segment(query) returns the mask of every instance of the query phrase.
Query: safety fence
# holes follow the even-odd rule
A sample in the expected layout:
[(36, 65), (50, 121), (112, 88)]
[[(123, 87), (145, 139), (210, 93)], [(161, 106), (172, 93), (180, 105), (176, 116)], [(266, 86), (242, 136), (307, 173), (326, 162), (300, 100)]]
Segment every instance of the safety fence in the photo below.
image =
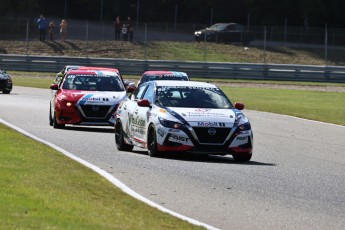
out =
[[(345, 28), (339, 28), (316, 27), (276, 26), (259, 26), (251, 25), (248, 29), (252, 32), (255, 40), (263, 40), (277, 42), (290, 42), (304, 44), (313, 44), (324, 45), (326, 41), (330, 46), (345, 45)], [(176, 23), (161, 23), (133, 22), (134, 34), (134, 39), (139, 42), (163, 40), (174, 41), (187, 41), (194, 40), (194, 32), (198, 30), (204, 29), (210, 25), (198, 24)], [(71, 20), (67, 19), (68, 25), (67, 34), (67, 38), (79, 40), (114, 40), (115, 36), (112, 21)], [(14, 18), (12, 19), (0, 20), (0, 40), (35, 40), (39, 38), (39, 33), (36, 22), (37, 19)], [(60, 39), (59, 26), (61, 19), (55, 18), (48, 18), (47, 21), (54, 21), (56, 26), (53, 30), (54, 39)], [(48, 31), (47, 38), (48, 40)]]
[(49, 72), (58, 72), (66, 65), (71, 65), (94, 66), (116, 68), (120, 70), (122, 74), (129, 75), (139, 75), (148, 70), (162, 70), (181, 71), (186, 72), (190, 77), (211, 78), (236, 79), (259, 80), (299, 81), (318, 82), (324, 82), (345, 83), (345, 67), (339, 66), (323, 66), (303, 65), (269, 64), (235, 63), (206, 62), (178, 61), (140, 60), (101, 58), (90, 58), (55, 56), (38, 56), (16, 55), (0, 55), (0, 64), (1, 68), (10, 71)]
[[(249, 44), (242, 38), (247, 37), (240, 33), (234, 32), (233, 37), (239, 36), (237, 43), (252, 47), (261, 49), (264, 53), (277, 50), (281, 50), (281, 47), (289, 47), (295, 50), (301, 49), (305, 52), (311, 51), (324, 59), (324, 63), (334, 65), (342, 64), (345, 51), (345, 28), (310, 27), (272, 26), (259, 26), (251, 25), (249, 29), (251, 36)], [(159, 41), (167, 41), (190, 42), (195, 40), (194, 32), (207, 27), (207, 25), (178, 23), (159, 23), (133, 22), (133, 41), (142, 44), (148, 45), (152, 42)], [(81, 41), (111, 41), (115, 40), (115, 35), (112, 21), (67, 20), (68, 24), (66, 39), (70, 41), (76, 40)], [(32, 53), (30, 49), (34, 49), (29, 46), (30, 41), (37, 41), (39, 38), (39, 33), (35, 19), (28, 19), (18, 18), (11, 20), (0, 20), (0, 40), (7, 41), (23, 41), (23, 45), (27, 50), (27, 54)], [(61, 19), (55, 18), (48, 18), (48, 21), (52, 20), (56, 22), (56, 27), (53, 31), (53, 37), (54, 41), (60, 41), (60, 36), (58, 26)], [(204, 56), (204, 61), (207, 61), (207, 48), (211, 47), (211, 43), (205, 43)], [(262, 55), (261, 63), (271, 62), (265, 59), (266, 55)], [(47, 31), (46, 40), (50, 39)], [(139, 58), (145, 59), (148, 57), (144, 56)], [(87, 48), (82, 52), (87, 53)], [(120, 40), (124, 40), (121, 35)], [(244, 56), (247, 52), (243, 51)]]

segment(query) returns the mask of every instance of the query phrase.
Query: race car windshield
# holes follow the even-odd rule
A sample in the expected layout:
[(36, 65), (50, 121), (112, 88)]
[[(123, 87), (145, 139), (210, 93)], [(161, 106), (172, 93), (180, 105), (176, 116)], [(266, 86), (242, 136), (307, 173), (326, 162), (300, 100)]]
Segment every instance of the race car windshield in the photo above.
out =
[(107, 76), (99, 75), (101, 76), (89, 75), (68, 75), (65, 80), (62, 86), (63, 89), (74, 90), (100, 91), (117, 91), (115, 92), (125, 91), (125, 89), (120, 78), (112, 76)]
[(225, 29), (227, 26), (227, 24), (215, 24), (213, 25), (207, 29), (211, 30), (216, 30), (220, 31)]
[(156, 80), (171, 80), (188, 81), (188, 77), (184, 75), (146, 75), (141, 79), (142, 83), (144, 82)]
[(232, 109), (233, 107), (230, 101), (226, 96), (220, 89), (216, 88), (192, 87), (157, 87), (156, 101), (157, 105), (164, 107), (174, 107), (197, 108), (202, 108), (225, 109)]

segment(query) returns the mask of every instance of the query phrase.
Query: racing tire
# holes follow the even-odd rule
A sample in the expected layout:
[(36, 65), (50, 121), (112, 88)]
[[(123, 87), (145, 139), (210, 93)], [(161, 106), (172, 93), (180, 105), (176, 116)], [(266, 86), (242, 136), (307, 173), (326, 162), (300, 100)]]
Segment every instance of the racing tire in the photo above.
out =
[(51, 107), (50, 105), (49, 116), (49, 125), (52, 126), (53, 126), (54, 122), (53, 119), (51, 115)]
[(54, 111), (53, 124), (53, 128), (58, 129), (62, 129), (66, 126), (63, 124), (58, 124), (56, 118), (55, 112)]
[(250, 160), (252, 156), (252, 154), (250, 153), (236, 153), (232, 154), (232, 155), (235, 162), (246, 162), (250, 161)]
[(158, 150), (157, 147), (157, 142), (156, 133), (154, 125), (150, 125), (148, 131), (147, 141), (148, 155), (151, 157), (159, 157), (161, 155)]
[(118, 150), (123, 151), (132, 151), (132, 150), (134, 146), (132, 145), (126, 144), (124, 140), (124, 133), (121, 122), (117, 121), (116, 123), (115, 130), (115, 143)]
[(3, 92), (2, 90), (3, 94), (10, 94), (11, 90), (3, 90)]

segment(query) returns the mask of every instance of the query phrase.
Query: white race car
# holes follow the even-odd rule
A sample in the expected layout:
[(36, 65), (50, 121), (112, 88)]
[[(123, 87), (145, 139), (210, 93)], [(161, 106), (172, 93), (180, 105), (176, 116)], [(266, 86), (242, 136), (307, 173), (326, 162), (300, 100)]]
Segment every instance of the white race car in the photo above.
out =
[(116, 112), (115, 135), (116, 146), (118, 150), (127, 151), (131, 151), (135, 146), (147, 149), (150, 156), (155, 157), (162, 155), (165, 152), (189, 152), (201, 154), (223, 155), (231, 154), (234, 160), (242, 162), (249, 161), (252, 155), (253, 141), (253, 135), (249, 121), (240, 110), (244, 108), (244, 104), (238, 103), (232, 104), (225, 94), (215, 85), (207, 83), (191, 81), (171, 81), (161, 80), (147, 82), (139, 86), (128, 98), (121, 102)]

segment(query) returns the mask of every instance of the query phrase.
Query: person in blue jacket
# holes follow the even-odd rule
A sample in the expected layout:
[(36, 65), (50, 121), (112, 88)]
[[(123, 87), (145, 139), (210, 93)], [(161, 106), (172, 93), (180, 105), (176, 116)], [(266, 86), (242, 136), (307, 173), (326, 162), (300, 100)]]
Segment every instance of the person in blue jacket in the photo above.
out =
[(40, 41), (45, 41), (46, 30), (48, 25), (48, 23), (46, 19), (44, 18), (43, 14), (41, 14), (39, 19), (37, 21), (39, 31)]

